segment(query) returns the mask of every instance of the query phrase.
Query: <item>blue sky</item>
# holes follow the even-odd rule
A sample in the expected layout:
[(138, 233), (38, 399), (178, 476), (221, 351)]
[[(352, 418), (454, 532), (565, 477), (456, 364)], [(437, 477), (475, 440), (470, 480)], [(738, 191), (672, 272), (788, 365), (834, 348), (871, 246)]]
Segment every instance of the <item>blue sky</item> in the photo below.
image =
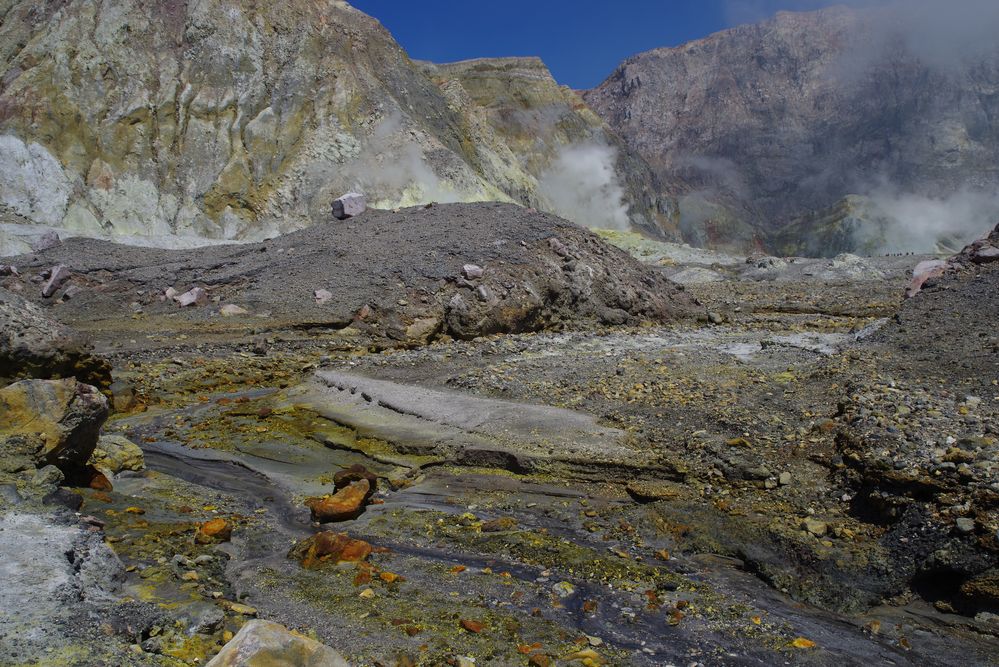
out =
[(455, 0), (351, 0), (351, 4), (381, 21), (413, 58), (442, 62), (478, 57), (533, 55), (543, 58), (559, 82), (577, 88), (592, 88), (609, 75), (618, 63), (629, 55), (656, 47), (677, 45), (738, 23), (761, 18), (781, 9), (806, 9), (835, 4), (834, 0)]

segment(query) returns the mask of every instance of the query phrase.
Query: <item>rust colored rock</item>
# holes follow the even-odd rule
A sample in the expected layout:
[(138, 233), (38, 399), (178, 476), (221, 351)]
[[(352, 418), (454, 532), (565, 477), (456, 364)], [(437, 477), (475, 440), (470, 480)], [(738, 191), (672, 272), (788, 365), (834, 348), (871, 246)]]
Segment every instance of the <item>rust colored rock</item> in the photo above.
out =
[(232, 532), (232, 525), (225, 519), (218, 517), (200, 524), (196, 532), (195, 541), (200, 544), (206, 544), (214, 542), (225, 542), (230, 540)]
[(550, 657), (542, 653), (535, 653), (529, 656), (528, 664), (532, 667), (549, 667), (552, 665), (552, 661)]
[(331, 531), (323, 531), (294, 545), (290, 551), (288, 556), (299, 561), (302, 566), (308, 569), (312, 569), (324, 563), (361, 562), (367, 559), (372, 552), (372, 546), (365, 541), (351, 538), (346, 533), (335, 533)]
[(368, 481), (370, 486), (369, 491), (369, 496), (374, 493), (377, 488), (377, 476), (368, 470), (363, 465), (355, 464), (351, 466), (335, 473), (333, 479), (335, 488), (340, 489), (348, 486), (352, 483), (363, 479)]
[(461, 627), (467, 631), (476, 634), (481, 633), (484, 629), (485, 626), (480, 622), (474, 620), (468, 619), (462, 619), (460, 622)]
[[(97, 491), (108, 492), (112, 491), (113, 487), (107, 476), (93, 468), (89, 482), (87, 484), (88, 487)], [(92, 468), (89, 465), (88, 468)]]
[(365, 478), (351, 483), (334, 494), (319, 497), (308, 498), (305, 503), (311, 510), (313, 520), (323, 523), (337, 522), (355, 519), (363, 512), (365, 504), (371, 492), (371, 485)]

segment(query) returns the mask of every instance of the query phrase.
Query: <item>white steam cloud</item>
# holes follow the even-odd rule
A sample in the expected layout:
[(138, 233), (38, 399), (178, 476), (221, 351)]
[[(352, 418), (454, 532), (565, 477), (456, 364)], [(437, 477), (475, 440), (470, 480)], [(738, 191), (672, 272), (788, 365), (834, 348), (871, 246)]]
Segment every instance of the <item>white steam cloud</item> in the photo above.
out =
[[(850, 23), (842, 42), (840, 55), (829, 65), (828, 76), (840, 90), (864, 84), (871, 70), (914, 59), (933, 73), (944, 76), (964, 76), (969, 66), (999, 68), (999, 0), (784, 0), (726, 0), (724, 7), (728, 24), (733, 25), (762, 21), (781, 10), (808, 11), (839, 5), (861, 10), (855, 25)], [(856, 174), (851, 190), (867, 198), (861, 226), (854, 232), (859, 246), (877, 252), (935, 252), (959, 249), (993, 227), (999, 217), (999, 194), (994, 187), (988, 190), (965, 188), (936, 196), (915, 193), (892, 184), (887, 178), (869, 179)], [(834, 170), (816, 174), (812, 179), (822, 191), (824, 180), (838, 176), (848, 183), (851, 176)], [(802, 180), (800, 185), (806, 189), (810, 182)]]
[(415, 205), (432, 202), (447, 203), (462, 201), (460, 193), (439, 177), (427, 162), (421, 148), (404, 125), (402, 113), (394, 112), (379, 121), (359, 156), (345, 165), (344, 170), (351, 175), (353, 189), (366, 194), (373, 206), (384, 208)]
[(872, 248), (876, 254), (895, 252), (912, 252), (916, 253), (955, 252), (992, 229), (999, 218), (999, 195), (963, 190), (945, 197), (936, 198), (910, 193), (901, 193), (886, 186), (869, 193), (867, 202), (870, 207), (863, 224), (854, 234), (859, 247)]
[(624, 189), (619, 180), (616, 171), (616, 152), (612, 147), (597, 143), (566, 145), (539, 178), (539, 194), (548, 202), (551, 212), (586, 227), (622, 230), (629, 230), (630, 223)]

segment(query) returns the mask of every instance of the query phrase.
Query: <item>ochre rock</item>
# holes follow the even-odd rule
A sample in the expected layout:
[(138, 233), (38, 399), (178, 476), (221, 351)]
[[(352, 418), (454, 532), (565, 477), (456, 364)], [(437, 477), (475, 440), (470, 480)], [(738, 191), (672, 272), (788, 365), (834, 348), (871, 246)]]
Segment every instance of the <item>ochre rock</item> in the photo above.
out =
[(370, 494), (371, 486), (367, 479), (362, 479), (351, 483), (334, 494), (320, 497), (309, 498), (304, 502), (311, 510), (313, 520), (324, 523), (344, 521), (356, 518), (363, 512), (364, 506)]
[(308, 569), (312, 569), (324, 563), (359, 562), (366, 560), (372, 552), (372, 546), (366, 541), (350, 538), (346, 533), (335, 533), (331, 531), (324, 531), (298, 543), (290, 550), (289, 557), (294, 558), (300, 562), (302, 566)]
[(250, 620), (240, 630), (209, 663), (207, 667), (350, 667), (339, 653), (321, 643), (290, 631), (285, 627), (273, 622), (261, 620)]
[(77, 470), (87, 464), (97, 444), (100, 429), (108, 415), (109, 410), (107, 398), (96, 388), (71, 379), (58, 380), (24, 380), (0, 389), (0, 455), (7, 453), (7, 441), (14, 441), (20, 438), (30, 438), (37, 442), (37, 449), (29, 455), (37, 467), (52, 464), (67, 472)]

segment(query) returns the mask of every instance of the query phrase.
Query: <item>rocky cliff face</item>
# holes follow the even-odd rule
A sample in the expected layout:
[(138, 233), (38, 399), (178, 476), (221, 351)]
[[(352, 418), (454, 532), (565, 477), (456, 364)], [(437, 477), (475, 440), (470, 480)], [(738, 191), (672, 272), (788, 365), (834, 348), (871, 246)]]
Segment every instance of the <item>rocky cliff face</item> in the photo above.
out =
[(679, 213), (676, 201), (646, 162), (626, 146), (574, 91), (558, 85), (542, 61), (536, 58), (497, 58), (425, 66), (428, 75), (441, 87), (452, 109), (460, 113), (479, 163), (497, 185), (517, 199), (591, 227), (620, 230), (633, 226), (655, 236), (678, 238)]
[[(540, 62), (441, 67), (436, 73), (412, 61), (378, 22), (338, 0), (263, 3), (234, 1), (132, 3), (116, 0), (98, 4), (73, 0), (66, 2), (4, 2), (0, 27), (0, 198), (3, 222), (50, 226), (86, 236), (135, 237), (176, 245), (184, 238), (251, 240), (303, 227), (326, 217), (330, 200), (347, 189), (363, 188), (378, 205), (391, 206), (428, 201), (501, 200), (557, 208), (551, 197), (540, 194), (539, 183), (569, 144), (598, 145), (623, 169), (617, 205), (631, 210), (635, 223), (660, 236), (671, 229), (672, 202), (647, 196), (660, 190), (642, 161), (621, 157), (607, 127), (571, 92), (558, 87)], [(505, 107), (477, 98), (490, 78), (511, 100)], [(8, 251), (23, 250), (14, 231), (7, 229)], [(559, 127), (558, 132), (532, 134), (540, 127)]]
[[(837, 8), (811, 13), (782, 13), (763, 23), (738, 27), (679, 47), (652, 50), (627, 59), (603, 84), (583, 96), (666, 180), (688, 182), (688, 196), (680, 202), (688, 235), (716, 227), (717, 234), (705, 242), (746, 244), (747, 222), (762, 241), (774, 230), (813, 211), (830, 207), (847, 194), (876, 195), (888, 190), (895, 198), (910, 195), (945, 199), (963, 191), (999, 191), (999, 57), (995, 54), (942, 64), (920, 49), (920, 43), (895, 29), (890, 15)], [(807, 236), (813, 231), (800, 224), (797, 234)], [(704, 201), (719, 208), (705, 210)]]

